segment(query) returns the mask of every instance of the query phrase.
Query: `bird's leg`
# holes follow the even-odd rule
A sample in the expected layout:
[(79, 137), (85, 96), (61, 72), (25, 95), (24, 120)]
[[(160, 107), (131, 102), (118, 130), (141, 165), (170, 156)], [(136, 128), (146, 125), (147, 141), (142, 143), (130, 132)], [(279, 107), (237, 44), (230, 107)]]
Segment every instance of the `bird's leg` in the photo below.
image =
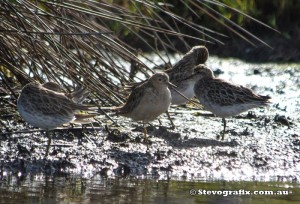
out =
[(147, 151), (148, 149), (148, 143), (147, 130), (145, 126), (145, 123), (143, 122), (144, 136), (144, 142), (145, 140), (147, 147)]
[(166, 111), (166, 113), (170, 122), (171, 126), (171, 129), (175, 129), (175, 126), (172, 120), (168, 111)]
[(51, 142), (51, 136), (48, 129), (47, 131), (46, 129), (46, 135), (48, 139), (48, 141), (46, 151), (45, 157), (46, 159), (49, 153), (49, 150)]
[(226, 126), (226, 122), (225, 118), (222, 118), (223, 125), (223, 129), (222, 140), (224, 140), (225, 132)]

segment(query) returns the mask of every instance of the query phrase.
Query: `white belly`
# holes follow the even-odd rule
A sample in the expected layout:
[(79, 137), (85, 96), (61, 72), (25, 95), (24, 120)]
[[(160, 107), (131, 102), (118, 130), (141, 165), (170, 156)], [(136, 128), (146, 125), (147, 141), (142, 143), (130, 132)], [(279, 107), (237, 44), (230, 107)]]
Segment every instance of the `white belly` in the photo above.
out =
[[(190, 82), (182, 85), (182, 87), (178, 87), (177, 90), (185, 96), (186, 98), (190, 99), (195, 96), (194, 91), (194, 82)], [(188, 101), (178, 93), (175, 90), (171, 89), (172, 100), (172, 104), (174, 105), (178, 105), (187, 103)]]
[(207, 110), (211, 112), (217, 116), (220, 117), (224, 118), (238, 115), (243, 112), (247, 111), (250, 109), (257, 107), (261, 106), (260, 105), (253, 103), (241, 104), (237, 104), (222, 106), (221, 105), (212, 103), (209, 101), (204, 100), (200, 98), (200, 102), (205, 108)]

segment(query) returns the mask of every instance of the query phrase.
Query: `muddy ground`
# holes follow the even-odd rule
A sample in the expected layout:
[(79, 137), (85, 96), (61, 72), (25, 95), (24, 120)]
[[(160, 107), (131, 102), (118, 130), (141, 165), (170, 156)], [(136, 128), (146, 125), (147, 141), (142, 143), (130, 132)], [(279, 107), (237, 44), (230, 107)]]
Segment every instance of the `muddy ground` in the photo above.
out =
[(273, 104), (268, 108), (257, 108), (233, 118), (227, 120), (228, 130), (223, 141), (218, 138), (222, 129), (221, 119), (213, 116), (207, 112), (191, 105), (170, 108), (170, 112), (176, 126), (175, 130), (170, 128), (169, 122), (165, 115), (161, 115), (161, 124), (157, 121), (147, 128), (150, 142), (148, 151), (143, 141), (143, 130), (140, 125), (122, 117), (112, 117), (119, 125), (119, 128), (104, 116), (100, 116), (92, 125), (82, 127), (78, 126), (54, 130), (52, 145), (50, 149), (50, 157), (44, 158), (47, 141), (44, 132), (26, 132), (26, 130), (35, 130), (21, 119), (14, 105), (15, 101), (1, 84), (0, 95), (0, 104), (1, 108), (0, 123), (1, 130), (0, 141), (0, 177), (10, 173), (17, 175), (21, 178), (29, 173), (37, 174), (42, 173), (53, 175), (62, 175), (66, 174), (77, 175), (88, 178), (97, 175), (112, 177), (120, 177), (133, 176), (141, 178), (149, 177), (159, 179), (171, 178), (176, 179), (207, 179), (277, 181), (300, 181), (300, 90), (300, 64), (281, 65), (275, 64), (247, 64), (241, 61), (231, 59), (227, 60), (211, 57), (207, 63), (222, 78), (254, 89), (257, 93), (269, 95), (273, 98)]

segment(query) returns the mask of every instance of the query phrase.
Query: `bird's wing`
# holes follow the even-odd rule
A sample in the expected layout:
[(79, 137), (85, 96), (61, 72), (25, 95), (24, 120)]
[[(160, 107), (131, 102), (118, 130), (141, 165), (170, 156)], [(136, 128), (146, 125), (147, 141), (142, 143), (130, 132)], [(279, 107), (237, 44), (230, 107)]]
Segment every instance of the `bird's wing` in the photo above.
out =
[(64, 115), (65, 114), (74, 112), (76, 110), (90, 110), (89, 106), (74, 103), (74, 102), (62, 93), (55, 92), (51, 90), (43, 89), (41, 89), (39, 94), (36, 94), (32, 95), (32, 100), (33, 100), (37, 103), (39, 103), (38, 108), (43, 114), (51, 115), (54, 114), (60, 114)]
[(209, 81), (205, 86), (209, 86), (208, 90), (207, 95), (210, 99), (208, 100), (215, 101), (223, 105), (242, 104), (252, 102), (266, 102), (269, 98), (270, 97), (266, 97), (255, 94), (251, 89), (242, 86), (229, 83), (220, 79), (215, 79), (211, 81)]
[(143, 84), (139, 86), (138, 86), (134, 89), (133, 89), (126, 102), (124, 105), (116, 109), (117, 110), (117, 114), (124, 115), (133, 111), (134, 108), (138, 106), (141, 100), (142, 100), (145, 93), (145, 89), (147, 89), (147, 84)]

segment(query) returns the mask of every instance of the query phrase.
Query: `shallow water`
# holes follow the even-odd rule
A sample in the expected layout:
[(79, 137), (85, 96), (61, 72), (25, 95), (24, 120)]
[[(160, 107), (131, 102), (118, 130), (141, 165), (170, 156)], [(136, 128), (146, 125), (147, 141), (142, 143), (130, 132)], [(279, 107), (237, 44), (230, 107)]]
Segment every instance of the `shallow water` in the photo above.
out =
[(286, 183), (280, 182), (248, 182), (242, 181), (238, 182), (216, 181), (191, 181), (169, 180), (138, 179), (134, 178), (120, 179), (111, 179), (98, 176), (89, 179), (56, 176), (47, 177), (40, 175), (28, 175), (22, 178), (12, 175), (8, 175), (0, 184), (0, 202), (3, 203), (63, 203), (123, 203), (159, 203), (163, 204), (168, 203), (215, 203), (228, 203), (232, 204), (239, 203), (255, 203), (286, 204), (299, 203), (300, 199), (300, 191), (299, 184)]
[[(48, 159), (43, 159), (47, 139), (42, 132), (30, 133), (1, 134), (0, 142), (0, 203), (168, 203), (299, 203), (300, 199), (300, 100), (300, 64), (250, 64), (234, 59), (221, 59), (211, 56), (207, 63), (212, 70), (222, 72), (219, 77), (253, 89), (258, 93), (272, 96), (273, 103), (269, 108), (257, 109), (228, 120), (228, 132), (223, 142), (216, 139), (221, 129), (221, 118), (204, 116), (196, 107), (172, 107), (170, 112), (176, 126), (175, 130), (167, 129), (169, 123), (165, 116), (161, 116), (162, 126), (156, 120), (153, 127), (148, 128), (149, 138), (152, 143), (148, 152), (145, 145), (141, 142), (142, 130), (136, 127), (130, 120), (122, 118), (114, 118), (122, 127), (115, 127), (104, 117), (99, 119), (103, 123), (91, 129), (78, 128), (58, 130), (53, 134), (53, 144)], [(231, 190), (236, 194), (239, 189), (253, 193), (255, 190), (280, 192), (285, 195), (198, 195), (190, 195), (191, 189), (218, 190), (217, 194)], [(13, 132), (31, 127), (8, 114), (1, 122)], [(108, 130), (102, 125), (108, 124)], [(19, 146), (26, 149), (21, 151)], [(2, 132), (8, 131), (3, 128)]]

